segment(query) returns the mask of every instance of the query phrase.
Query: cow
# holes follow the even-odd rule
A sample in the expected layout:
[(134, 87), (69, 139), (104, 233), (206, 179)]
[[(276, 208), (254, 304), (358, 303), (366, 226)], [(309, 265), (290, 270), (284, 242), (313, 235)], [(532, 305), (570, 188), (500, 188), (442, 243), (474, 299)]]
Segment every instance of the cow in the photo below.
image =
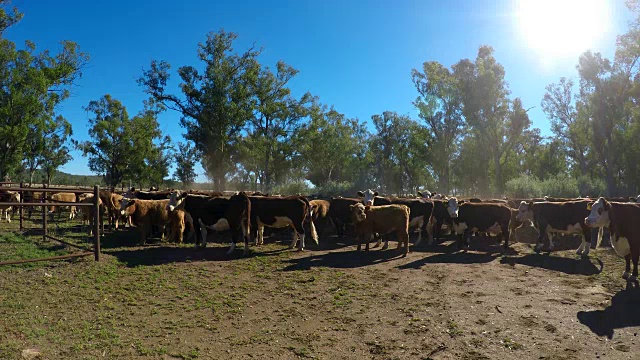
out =
[(252, 214), (252, 203), (244, 192), (231, 196), (229, 199), (221, 197), (211, 197), (199, 195), (192, 195), (186, 192), (172, 191), (166, 207), (169, 212), (173, 212), (178, 210), (182, 210), (189, 214), (196, 230), (196, 247), (206, 247), (207, 243), (207, 230), (221, 231), (230, 230), (232, 236), (230, 247), (226, 254), (232, 254), (236, 248), (236, 244), (242, 238), (244, 238), (244, 253), (248, 253), (248, 249), (250, 230), (250, 221)]
[(542, 202), (522, 201), (519, 206), (518, 211), (517, 220), (522, 222), (527, 220), (531, 221), (539, 233), (538, 241), (535, 247), (535, 252), (540, 253), (543, 244), (544, 236), (549, 240), (549, 251), (552, 251), (554, 246), (551, 233), (574, 234), (581, 234), (582, 242), (575, 254), (586, 256), (590, 253), (591, 233), (589, 228), (583, 221), (588, 215), (587, 204), (592, 200), (577, 200), (579, 201), (555, 202)]
[(316, 226), (321, 223), (326, 227), (327, 224), (331, 222), (331, 218), (328, 216), (331, 204), (329, 200), (316, 199), (314, 200), (310, 200), (309, 203), (311, 207), (311, 221), (315, 221), (314, 222)]
[(129, 198), (134, 198), (144, 200), (164, 200), (169, 198), (172, 191), (170, 190), (162, 191), (148, 192), (137, 190), (133, 187), (127, 191), (124, 195), (124, 197)]
[(189, 213), (183, 210), (177, 209), (169, 212), (169, 219), (171, 230), (170, 241), (177, 242), (178, 244), (182, 244), (184, 237), (185, 229), (189, 229), (187, 240), (189, 240), (193, 237), (195, 233), (195, 229), (193, 224), (193, 220)]
[(361, 199), (336, 197), (330, 200), (330, 206), (327, 213), (327, 216), (334, 225), (338, 239), (342, 239), (345, 233), (345, 230), (351, 226), (352, 224), (351, 205), (361, 202)]
[(10, 205), (1, 205), (2, 202), (13, 202), (17, 203), (20, 202), (20, 193), (12, 191), (7, 191), (0, 193), (0, 222), (3, 216), (9, 224), (11, 221), (11, 217), (8, 212), (14, 208)]
[(447, 211), (452, 220), (453, 226), (453, 231), (457, 234), (462, 234), (461, 241), (458, 243), (460, 247), (464, 246), (468, 248), (471, 232), (496, 233), (500, 232), (504, 239), (504, 247), (508, 249), (509, 245), (510, 230), (509, 226), (512, 214), (510, 208), (504, 204), (488, 203), (458, 202), (457, 198), (453, 197), (447, 201)]
[(358, 191), (356, 195), (363, 198), (363, 202), (365, 206), (369, 206), (374, 205), (374, 199), (378, 196), (378, 192), (370, 189), (369, 189), (365, 191)]
[[(432, 198), (432, 193), (428, 190), (423, 190), (422, 192), (420, 191), (417, 192), (417, 196), (424, 199), (430, 199)], [(434, 193), (433, 193), (434, 196), (436, 194)]]
[[(60, 193), (55, 193), (51, 195), (50, 199), (55, 202), (69, 203), (73, 203), (77, 202), (77, 198), (75, 193), (66, 193), (62, 192)], [(58, 217), (60, 214), (60, 210), (63, 208), (69, 208), (70, 212), (69, 216), (69, 220), (75, 219), (76, 214), (76, 207), (72, 205), (51, 205), (50, 208), (49, 214), (52, 215), (58, 210)]]
[[(147, 233), (149, 233), (154, 225), (163, 227), (169, 223), (169, 219), (167, 207), (169, 203), (169, 199), (161, 200), (148, 200), (134, 199), (123, 197), (121, 202), (120, 213), (123, 216), (130, 216), (133, 224), (138, 228), (140, 235), (140, 244), (142, 245), (146, 244)], [(164, 231), (161, 235), (161, 240), (164, 240)]]
[[(83, 226), (85, 221), (87, 221), (89, 225), (89, 236), (93, 236), (93, 232), (95, 217), (95, 206), (80, 206), (79, 211), (81, 215), (81, 222)], [(100, 227), (103, 228), (103, 215), (105, 207), (100, 197), (98, 197), (99, 211), (100, 214), (99, 219)], [(93, 194), (88, 194), (80, 199), (79, 203), (94, 204)]]
[(254, 236), (256, 245), (261, 245), (264, 241), (263, 235), (264, 227), (278, 228), (282, 228), (290, 226), (294, 229), (294, 237), (290, 246), (291, 249), (295, 248), (300, 238), (299, 252), (305, 249), (305, 234), (304, 225), (309, 224), (311, 237), (318, 245), (318, 236), (312, 219), (312, 211), (309, 202), (306, 198), (298, 196), (278, 197), (272, 197), (250, 196), (252, 210), (251, 215), (251, 223), (255, 230)]
[(452, 219), (447, 210), (447, 202), (443, 200), (436, 199), (432, 200), (433, 206), (433, 210), (431, 219), (430, 224), (432, 227), (432, 234), (433, 238), (437, 240), (441, 238), (441, 233), (443, 225), (447, 225), (450, 230), (452, 226)]
[[(640, 221), (640, 206), (633, 203), (610, 202), (601, 197), (596, 202), (587, 204), (589, 215), (584, 219), (584, 223), (588, 226), (594, 228), (608, 228), (611, 236), (611, 243), (614, 249), (619, 256), (624, 258), (626, 263), (622, 278), (630, 282), (636, 281), (638, 276), (638, 263), (640, 255)], [(600, 243), (602, 233), (600, 230), (598, 241)], [(631, 260), (633, 263), (633, 270), (631, 273)]]
[[(409, 228), (417, 228), (419, 233), (417, 241), (415, 243), (416, 247), (422, 240), (424, 234), (428, 235), (429, 240), (428, 243), (430, 246), (433, 242), (433, 236), (432, 232), (428, 231), (428, 225), (430, 221), (434, 207), (433, 202), (420, 199), (409, 199), (391, 198), (390, 200), (391, 204), (397, 204), (406, 205), (410, 210), (410, 221)], [(377, 207), (378, 200), (376, 198), (375, 202)]]
[[(356, 251), (361, 251), (361, 242), (365, 241), (365, 251), (369, 251), (369, 243), (375, 234), (386, 234), (396, 230), (398, 238), (398, 251), (403, 245), (404, 249), (403, 257), (407, 255), (409, 251), (409, 237), (408, 233), (409, 221), (409, 207), (400, 204), (376, 206), (366, 205), (358, 203), (351, 206), (352, 215), (356, 230), (358, 246)], [(385, 243), (381, 250), (386, 250), (388, 247), (388, 239), (385, 239)]]

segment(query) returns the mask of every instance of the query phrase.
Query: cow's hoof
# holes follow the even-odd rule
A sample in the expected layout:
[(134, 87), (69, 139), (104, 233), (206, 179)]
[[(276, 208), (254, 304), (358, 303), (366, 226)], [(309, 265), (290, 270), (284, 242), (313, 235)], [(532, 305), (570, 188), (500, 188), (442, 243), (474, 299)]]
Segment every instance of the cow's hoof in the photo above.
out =
[(540, 254), (541, 252), (541, 247), (537, 246), (534, 248), (535, 253)]
[(630, 277), (630, 273), (625, 271), (622, 276), (623, 279), (628, 280)]

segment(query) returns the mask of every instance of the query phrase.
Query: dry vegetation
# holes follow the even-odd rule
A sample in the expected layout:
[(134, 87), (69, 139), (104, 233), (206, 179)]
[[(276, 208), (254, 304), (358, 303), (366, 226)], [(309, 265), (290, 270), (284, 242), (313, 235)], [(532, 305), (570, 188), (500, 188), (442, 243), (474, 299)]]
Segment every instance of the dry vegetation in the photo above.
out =
[[(637, 336), (640, 326), (640, 289), (626, 290), (621, 277), (623, 262), (607, 248), (592, 252), (590, 259), (581, 259), (573, 254), (577, 241), (558, 242), (564, 249), (549, 255), (534, 255), (528, 244), (513, 244), (513, 251), (503, 252), (496, 241), (473, 242), (468, 253), (456, 253), (450, 241), (430, 247), (421, 246), (402, 259), (394, 250), (355, 253), (353, 248), (324, 237), (320, 248), (301, 253), (286, 250), (289, 232), (281, 232), (243, 258), (240, 252), (226, 258), (226, 243), (212, 243), (208, 249), (195, 250), (190, 245), (154, 244), (137, 248), (135, 232), (128, 231), (108, 234), (103, 241), (104, 260), (97, 264), (89, 259), (1, 267), (0, 272), (0, 359), (21, 359), (25, 349), (36, 349), (44, 359), (221, 359), (262, 358), (377, 359), (639, 359), (640, 342)], [(0, 259), (35, 257), (66, 252), (64, 247), (45, 243), (31, 231), (24, 237), (13, 234), (18, 222), (0, 224)], [(83, 242), (86, 236), (77, 232), (77, 223), (59, 223), (58, 232), (70, 241)]]

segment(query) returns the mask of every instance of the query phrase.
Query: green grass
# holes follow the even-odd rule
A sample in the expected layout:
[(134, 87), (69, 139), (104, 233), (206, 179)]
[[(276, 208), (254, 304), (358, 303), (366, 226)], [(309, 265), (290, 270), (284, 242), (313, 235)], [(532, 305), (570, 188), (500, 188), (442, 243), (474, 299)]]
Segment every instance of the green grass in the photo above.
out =
[[(0, 233), (0, 257), (0, 261), (5, 261), (42, 258), (63, 255), (70, 253), (67, 247), (50, 241), (45, 242), (38, 236), (26, 236), (10, 232), (5, 233)], [(26, 263), (18, 266), (22, 267), (38, 267), (43, 265), (38, 263)]]

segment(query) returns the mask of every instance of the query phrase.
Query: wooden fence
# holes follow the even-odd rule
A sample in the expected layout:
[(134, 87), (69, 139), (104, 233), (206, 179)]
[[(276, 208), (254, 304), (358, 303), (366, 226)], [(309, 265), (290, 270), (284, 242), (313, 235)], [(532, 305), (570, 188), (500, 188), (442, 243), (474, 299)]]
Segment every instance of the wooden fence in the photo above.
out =
[[(99, 197), (100, 187), (96, 185), (93, 189), (67, 188), (60, 187), (50, 188), (43, 185), (43, 188), (28, 187), (24, 187), (24, 183), (0, 182), (0, 191), (12, 191), (19, 192), (20, 196), (20, 202), (4, 202), (0, 203), (5, 206), (18, 207), (20, 220), (20, 231), (24, 229), (23, 222), (24, 216), (23, 207), (29, 206), (42, 208), (42, 237), (45, 242), (47, 239), (56, 241), (71, 247), (77, 248), (85, 252), (59, 256), (33, 259), (25, 259), (10, 261), (0, 262), (0, 265), (6, 265), (40, 261), (44, 261), (73, 258), (94, 255), (95, 261), (100, 261), (100, 220)], [(62, 206), (93, 207), (94, 212), (93, 245), (93, 249), (70, 243), (66, 241), (48, 234), (48, 220), (46, 206)], [(50, 197), (44, 195), (47, 193), (57, 193), (60, 192), (72, 193), (76, 194), (93, 192), (93, 201), (88, 203), (78, 202), (69, 202), (51, 201)], [(41, 202), (24, 202), (24, 193), (42, 192)]]

